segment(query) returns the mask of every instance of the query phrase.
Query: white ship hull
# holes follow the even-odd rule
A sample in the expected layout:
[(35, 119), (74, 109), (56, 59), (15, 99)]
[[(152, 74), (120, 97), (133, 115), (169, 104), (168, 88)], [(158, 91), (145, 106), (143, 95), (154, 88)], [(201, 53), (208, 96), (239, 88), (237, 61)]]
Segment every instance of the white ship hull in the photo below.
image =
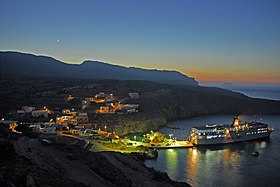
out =
[(261, 139), (268, 138), (270, 135), (272, 131), (269, 131), (264, 133), (258, 134), (248, 134), (250, 135), (244, 134), (243, 137), (241, 133), (240, 132), (240, 136), (232, 136), (232, 138), (220, 137), (210, 139), (206, 139), (206, 137), (198, 138), (196, 143), (193, 143), (198, 146), (201, 145), (208, 145), (223, 144), (234, 143), (247, 141)]

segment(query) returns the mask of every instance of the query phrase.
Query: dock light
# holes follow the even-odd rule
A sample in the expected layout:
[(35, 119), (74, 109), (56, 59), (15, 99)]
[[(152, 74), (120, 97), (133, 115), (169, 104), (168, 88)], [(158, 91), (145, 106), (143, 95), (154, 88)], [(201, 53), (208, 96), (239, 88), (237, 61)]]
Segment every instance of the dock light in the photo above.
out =
[(171, 138), (173, 135), (174, 134), (169, 134), (170, 140)]
[(175, 150), (171, 149), (168, 149), (168, 152), (173, 152)]

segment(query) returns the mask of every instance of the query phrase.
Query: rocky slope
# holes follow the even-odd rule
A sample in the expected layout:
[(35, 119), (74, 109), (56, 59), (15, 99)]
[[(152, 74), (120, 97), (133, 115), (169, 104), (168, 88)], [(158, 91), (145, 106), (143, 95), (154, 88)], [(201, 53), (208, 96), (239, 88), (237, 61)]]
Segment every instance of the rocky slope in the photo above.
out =
[[(85, 142), (67, 138), (61, 138), (53, 146), (44, 146), (36, 139), (32, 139), (24, 136), (16, 137), (12, 135), (4, 136), (0, 134), (0, 147), (3, 152), (0, 156), (0, 186), (6, 187), (23, 186), (31, 187), (42, 186), (51, 186), (58, 187), (63, 186), (76, 187), (90, 186), (95, 187), (110, 187), (117, 186), (128, 187), (133, 186), (137, 187), (146, 186), (153, 186), (168, 187), (172, 186), (185, 187), (190, 186), (186, 183), (172, 181), (166, 173), (160, 172), (147, 168), (139, 158), (138, 154), (124, 155), (116, 153), (95, 153), (91, 152), (85, 148)], [(66, 156), (70, 153), (74, 155), (75, 159), (70, 159)], [(4, 132), (1, 128), (0, 132)]]

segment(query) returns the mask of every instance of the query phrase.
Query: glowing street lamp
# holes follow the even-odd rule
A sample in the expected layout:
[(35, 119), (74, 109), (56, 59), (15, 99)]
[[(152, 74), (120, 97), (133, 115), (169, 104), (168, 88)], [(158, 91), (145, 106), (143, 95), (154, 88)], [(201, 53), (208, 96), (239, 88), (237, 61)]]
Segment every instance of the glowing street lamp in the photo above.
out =
[(169, 134), (170, 140), (171, 138), (173, 135), (174, 134)]
[(134, 141), (136, 141), (136, 134), (134, 137)]

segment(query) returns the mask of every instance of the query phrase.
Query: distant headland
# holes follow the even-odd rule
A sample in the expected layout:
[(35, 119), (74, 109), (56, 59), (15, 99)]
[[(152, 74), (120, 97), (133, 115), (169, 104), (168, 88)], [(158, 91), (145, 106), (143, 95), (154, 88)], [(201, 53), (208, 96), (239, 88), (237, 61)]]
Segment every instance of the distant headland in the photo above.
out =
[(38, 56), (31, 54), (16, 52), (6, 52), (0, 51), (0, 72), (2, 76), (15, 76), (13, 75), (36, 77), (36, 76), (45, 77), (68, 78), (95, 79), (102, 79), (125, 80), (140, 80), (157, 82), (171, 84), (187, 85), (194, 86), (198, 86), (198, 83), (195, 79), (176, 71), (160, 70), (149, 70), (140, 68), (119, 66), (97, 61), (85, 61), (80, 64), (70, 64), (62, 62), (51, 57), (45, 56)]

